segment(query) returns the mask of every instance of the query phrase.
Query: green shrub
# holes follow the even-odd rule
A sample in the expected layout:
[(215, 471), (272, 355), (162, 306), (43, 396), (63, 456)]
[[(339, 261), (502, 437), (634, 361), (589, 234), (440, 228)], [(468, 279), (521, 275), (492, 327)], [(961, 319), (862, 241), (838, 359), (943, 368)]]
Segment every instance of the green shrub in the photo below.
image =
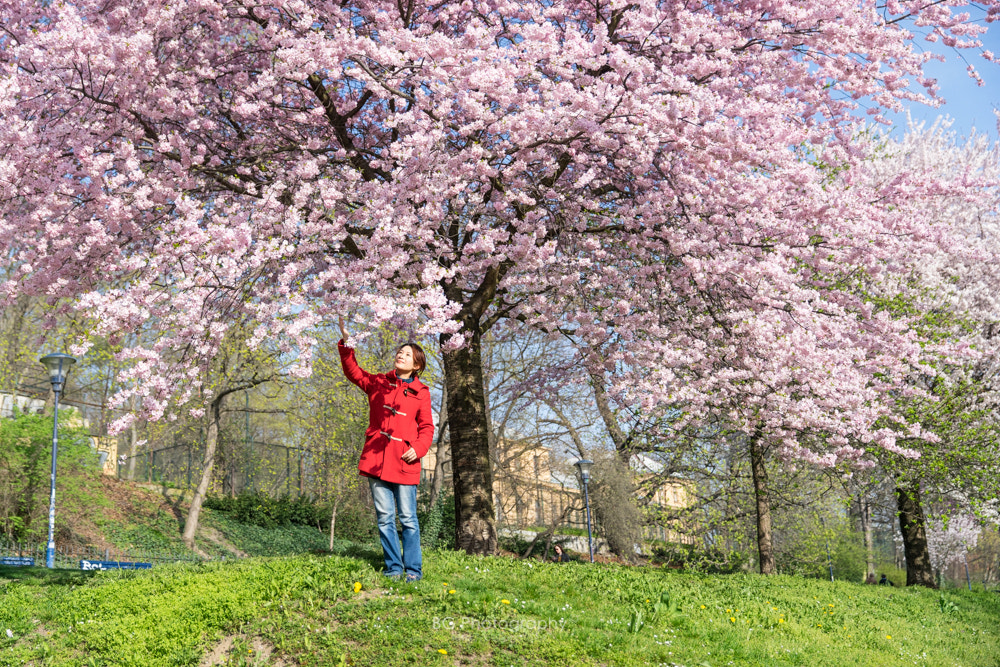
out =
[[(338, 509), (335, 531), (335, 538), (354, 542), (367, 544), (376, 539), (377, 526), (373, 510), (358, 503), (342, 503)], [(328, 533), (330, 513), (327, 509), (323, 525)]]
[[(53, 422), (51, 416), (17, 414), (13, 419), (0, 419), (0, 537), (16, 541), (37, 539), (47, 532), (46, 518), (50, 485), (51, 455)], [(57, 502), (66, 507), (107, 503), (92, 490), (100, 473), (97, 454), (91, 446), (86, 430), (65, 425), (74, 411), (68, 409), (63, 412), (59, 432), (57, 487)], [(57, 521), (62, 515), (57, 513)]]
[(780, 539), (775, 540), (775, 557), (777, 570), (782, 573), (829, 580), (832, 565), (834, 579), (861, 582), (865, 578), (866, 558), (861, 536), (852, 529), (850, 522), (846, 519), (828, 521), (824, 524), (813, 517), (805, 517), (792, 527), (780, 532)]
[(652, 551), (652, 560), (665, 566), (707, 573), (735, 573), (743, 570), (749, 561), (749, 555), (745, 552), (734, 550), (727, 551), (719, 549), (699, 549), (693, 545), (663, 542), (653, 544)]
[(418, 518), (421, 529), (421, 542), (428, 548), (440, 548), (455, 549), (455, 523), (454, 500), (453, 494), (442, 491), (438, 496), (434, 505), (422, 512), (418, 512)]
[(268, 528), (293, 524), (311, 526), (320, 528), (325, 524), (329, 527), (329, 515), (320, 504), (314, 502), (306, 496), (293, 497), (286, 494), (275, 498), (257, 491), (246, 491), (235, 497), (207, 497), (203, 506), (211, 509), (228, 513), (237, 522)]

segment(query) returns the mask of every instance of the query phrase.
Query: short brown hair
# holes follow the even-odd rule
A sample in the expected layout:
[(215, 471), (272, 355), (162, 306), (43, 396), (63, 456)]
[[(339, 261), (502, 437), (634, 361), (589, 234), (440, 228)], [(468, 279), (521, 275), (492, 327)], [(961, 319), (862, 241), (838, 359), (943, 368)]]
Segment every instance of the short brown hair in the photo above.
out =
[(426, 368), (426, 356), (421, 346), (414, 342), (409, 342), (402, 345), (397, 349), (397, 353), (407, 346), (411, 347), (413, 360), (416, 367), (415, 374), (418, 374)]

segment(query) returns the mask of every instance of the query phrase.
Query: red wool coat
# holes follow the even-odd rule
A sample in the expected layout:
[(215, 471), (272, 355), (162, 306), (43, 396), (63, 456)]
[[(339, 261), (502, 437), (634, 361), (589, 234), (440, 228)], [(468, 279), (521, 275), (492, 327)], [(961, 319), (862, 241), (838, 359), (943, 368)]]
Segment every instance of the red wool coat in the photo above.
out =
[[(344, 372), (347, 378), (365, 392), (369, 399), (369, 424), (366, 434), (366, 441), (358, 464), (359, 474), (399, 484), (416, 485), (420, 482), (421, 458), (427, 454), (432, 442), (434, 429), (429, 389), (418, 378), (409, 383), (399, 380), (394, 372), (377, 374), (368, 373), (358, 366), (354, 351), (341, 340), (338, 345)], [(401, 457), (412, 446), (418, 458), (412, 463), (406, 463)]]

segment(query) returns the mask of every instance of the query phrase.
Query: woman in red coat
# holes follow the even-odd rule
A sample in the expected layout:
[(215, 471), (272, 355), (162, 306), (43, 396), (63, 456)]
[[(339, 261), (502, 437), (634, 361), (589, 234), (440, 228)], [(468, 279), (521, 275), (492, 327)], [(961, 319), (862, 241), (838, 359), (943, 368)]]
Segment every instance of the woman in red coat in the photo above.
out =
[[(344, 321), (340, 318), (341, 339), (338, 346), (346, 377), (365, 392), (369, 400), (369, 424), (366, 434), (366, 440), (359, 462), (359, 473), (367, 477), (375, 506), (379, 533), (385, 561), (385, 574), (395, 579), (404, 576), (408, 582), (422, 579), (422, 560), (419, 529), (416, 511), (416, 490), (420, 479), (421, 459), (430, 448), (434, 430), (429, 389), (417, 377), (426, 367), (426, 358), (421, 347), (415, 343), (408, 343), (397, 349), (393, 371), (374, 375), (359, 367), (353, 349), (344, 344), (347, 337)], [(395, 525), (397, 514), (402, 528), (402, 554)]]

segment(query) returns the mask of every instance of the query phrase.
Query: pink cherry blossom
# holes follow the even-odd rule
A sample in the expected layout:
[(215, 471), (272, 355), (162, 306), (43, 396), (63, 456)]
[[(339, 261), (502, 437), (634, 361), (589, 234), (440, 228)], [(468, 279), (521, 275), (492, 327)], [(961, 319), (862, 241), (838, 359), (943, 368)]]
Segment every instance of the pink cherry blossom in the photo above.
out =
[[(824, 465), (858, 457), (858, 442), (899, 450), (896, 430), (875, 426), (888, 410), (886, 399), (926, 357), (912, 322), (874, 307), (866, 294), (948, 250), (964, 257), (969, 239), (921, 211), (985, 187), (979, 179), (902, 176), (879, 180), (867, 166), (874, 148), (857, 113), (867, 107), (875, 121), (905, 100), (933, 101), (936, 91), (901, 16), (964, 49), (978, 49), (983, 28), (967, 16), (963, 0), (929, 4), (830, 2), (623, 3), (464, 1), (430, 5), (316, 0), (250, 7), (211, 0), (47, 3), (0, 0), (0, 250), (6, 262), (0, 294), (33, 293), (75, 309), (91, 335), (125, 340), (120, 404), (135, 393), (147, 418), (162, 417), (208, 367), (222, 340), (240, 325), (250, 346), (274, 344), (299, 374), (308, 372), (313, 330), (336, 314), (352, 313), (361, 327), (393, 322), (441, 339), (446, 350), (469, 344), (496, 318), (515, 317), (544, 330), (565, 332), (602, 354), (601, 363), (615, 369), (612, 390), (651, 411), (677, 409), (691, 422), (724, 409), (741, 429), (762, 429), (788, 455)], [(975, 3), (993, 21), (998, 3)]]

